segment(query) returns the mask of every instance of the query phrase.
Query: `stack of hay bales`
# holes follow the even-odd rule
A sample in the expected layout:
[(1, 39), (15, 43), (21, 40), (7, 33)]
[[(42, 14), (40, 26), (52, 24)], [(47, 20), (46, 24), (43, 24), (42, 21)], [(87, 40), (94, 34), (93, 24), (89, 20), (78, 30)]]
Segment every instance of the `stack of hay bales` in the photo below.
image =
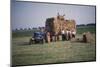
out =
[[(76, 24), (75, 20), (65, 20), (64, 15), (58, 15), (58, 16), (50, 18), (47, 18), (45, 26), (46, 27), (46, 31), (51, 33), (53, 34), (51, 35), (56, 37), (57, 35), (57, 39), (58, 37), (61, 41), (61, 37), (58, 36), (61, 35), (61, 31), (64, 30), (69, 29), (71, 31), (73, 29), (75, 29), (76, 32)], [(54, 37), (53, 38), (54, 40)], [(55, 39), (56, 39), (56, 38), (55, 37)]]
[(76, 25), (75, 20), (65, 20), (67, 21), (63, 23), (63, 27), (65, 27), (63, 29), (67, 30), (66, 29), (70, 30), (75, 29), (76, 31)]
[(93, 36), (90, 32), (87, 32), (83, 33), (83, 42), (90, 43), (94, 42), (95, 41), (95, 37), (93, 37)]

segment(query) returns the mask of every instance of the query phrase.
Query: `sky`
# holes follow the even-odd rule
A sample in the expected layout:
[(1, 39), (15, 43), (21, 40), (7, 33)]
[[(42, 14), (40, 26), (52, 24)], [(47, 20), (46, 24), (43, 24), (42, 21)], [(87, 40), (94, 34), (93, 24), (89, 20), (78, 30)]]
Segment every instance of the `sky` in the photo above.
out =
[(77, 25), (82, 24), (95, 23), (95, 13), (96, 15), (95, 10), (96, 12), (95, 7), (96, 6), (91, 6), (77, 5), (65, 4), (67, 5), (63, 4), (58, 4), (48, 3), (50, 4), (46, 3), (42, 3), (30, 2), (28, 2), (12, 1), (11, 6), (11, 25), (12, 29), (28, 28), (39, 27), (45, 26), (45, 22), (47, 18), (54, 17), (56, 17), (58, 12), (59, 12), (60, 15), (64, 15), (65, 13), (65, 19), (73, 19), (75, 20)]

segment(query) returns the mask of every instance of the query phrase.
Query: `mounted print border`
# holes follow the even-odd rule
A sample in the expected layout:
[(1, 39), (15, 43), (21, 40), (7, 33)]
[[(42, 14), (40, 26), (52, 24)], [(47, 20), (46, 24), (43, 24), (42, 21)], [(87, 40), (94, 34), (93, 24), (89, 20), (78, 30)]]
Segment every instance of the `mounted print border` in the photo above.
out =
[(87, 62), (96, 61), (96, 6), (94, 5), (73, 4), (59, 3), (42, 2), (26, 1), (11, 1), (11, 65), (14, 66), (21, 66), (36, 65), (53, 64), (68, 63), (72, 63)]

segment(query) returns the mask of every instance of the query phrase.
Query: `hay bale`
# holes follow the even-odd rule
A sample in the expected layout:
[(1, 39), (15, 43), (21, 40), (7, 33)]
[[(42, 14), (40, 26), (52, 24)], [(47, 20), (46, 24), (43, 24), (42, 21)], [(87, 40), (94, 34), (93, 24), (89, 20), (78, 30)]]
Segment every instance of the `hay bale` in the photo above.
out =
[(90, 43), (95, 41), (95, 39), (91, 33), (90, 32), (87, 32), (83, 33), (83, 42)]
[(59, 32), (61, 32), (64, 28), (64, 30), (69, 29), (70, 30), (75, 29), (76, 32), (76, 24), (75, 20), (65, 20), (64, 16), (60, 15), (59, 15), (56, 17), (48, 18), (46, 21), (46, 31), (51, 32), (56, 32), (53, 34), (59, 34)]

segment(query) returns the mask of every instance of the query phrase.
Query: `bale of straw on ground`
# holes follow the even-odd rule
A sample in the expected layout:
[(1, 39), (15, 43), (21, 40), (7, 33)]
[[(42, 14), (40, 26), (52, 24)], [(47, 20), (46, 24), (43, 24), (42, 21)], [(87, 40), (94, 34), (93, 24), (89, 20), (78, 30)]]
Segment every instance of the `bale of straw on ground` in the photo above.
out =
[(94, 42), (95, 41), (95, 37), (89, 32), (85, 32), (84, 34), (83, 32), (83, 42), (90, 43)]

